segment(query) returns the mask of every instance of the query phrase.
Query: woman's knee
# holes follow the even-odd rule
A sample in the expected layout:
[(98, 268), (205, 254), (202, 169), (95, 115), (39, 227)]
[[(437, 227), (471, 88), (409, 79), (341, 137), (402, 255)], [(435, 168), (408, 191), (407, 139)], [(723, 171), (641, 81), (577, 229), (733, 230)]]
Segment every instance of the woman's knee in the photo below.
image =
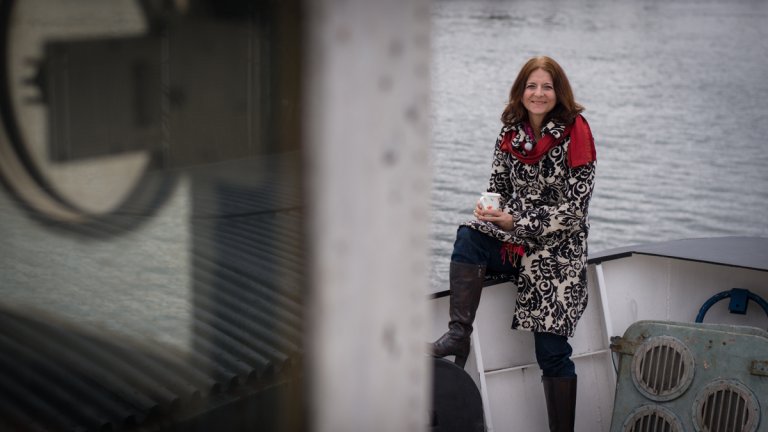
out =
[(457, 230), (456, 241), (474, 241), (476, 235), (481, 234), (477, 231), (467, 226), (461, 225)]
[(476, 264), (485, 264), (488, 252), (483, 238), (484, 234), (465, 226), (460, 226), (457, 231), (454, 247), (451, 259), (452, 261)]
[(575, 376), (575, 366), (570, 357), (572, 353), (572, 348), (568, 342), (566, 337), (551, 333), (537, 332), (535, 335), (535, 347), (537, 362), (542, 371), (543, 376), (548, 377), (568, 377)]

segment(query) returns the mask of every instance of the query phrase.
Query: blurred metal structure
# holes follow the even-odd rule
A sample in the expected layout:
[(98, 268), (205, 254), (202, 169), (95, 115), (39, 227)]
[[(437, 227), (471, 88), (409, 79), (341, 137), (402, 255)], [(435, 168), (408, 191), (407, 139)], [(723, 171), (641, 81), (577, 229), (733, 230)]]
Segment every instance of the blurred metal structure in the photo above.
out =
[(429, 6), (428, 1), (387, 3), (212, 0), (4, 1), (0, 1), (1, 43), (0, 100), (0, 234), (4, 239), (0, 262), (0, 430), (268, 430), (273, 431), (418, 430), (427, 428), (429, 363), (423, 352), (426, 307), (429, 174)]

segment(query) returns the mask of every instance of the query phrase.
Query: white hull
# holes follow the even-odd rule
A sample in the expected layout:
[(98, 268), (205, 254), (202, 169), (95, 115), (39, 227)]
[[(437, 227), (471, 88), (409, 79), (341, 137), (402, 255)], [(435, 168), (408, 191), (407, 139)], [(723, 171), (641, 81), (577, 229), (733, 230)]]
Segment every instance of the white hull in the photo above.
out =
[[(572, 340), (573, 356), (579, 378), (578, 386), (576, 432), (605, 432), (610, 431), (616, 381), (616, 375), (609, 345), (611, 336), (621, 336), (632, 323), (641, 320), (654, 320), (694, 322), (701, 306), (715, 294), (735, 288), (745, 288), (768, 300), (768, 271), (670, 257), (629, 253), (626, 257), (589, 264), (589, 304)], [(547, 430), (546, 410), (539, 369), (535, 361), (532, 335), (527, 332), (510, 330), (517, 288), (508, 282), (484, 288), (478, 312), (472, 352), (465, 368), (478, 385), (484, 398), (487, 429), (498, 432), (526, 432)], [(710, 307), (703, 322), (744, 325), (764, 328), (768, 327), (768, 318), (759, 306), (750, 301), (746, 316), (728, 313), (728, 300), (723, 300)], [(448, 317), (448, 296), (432, 300), (434, 339), (445, 331)]]

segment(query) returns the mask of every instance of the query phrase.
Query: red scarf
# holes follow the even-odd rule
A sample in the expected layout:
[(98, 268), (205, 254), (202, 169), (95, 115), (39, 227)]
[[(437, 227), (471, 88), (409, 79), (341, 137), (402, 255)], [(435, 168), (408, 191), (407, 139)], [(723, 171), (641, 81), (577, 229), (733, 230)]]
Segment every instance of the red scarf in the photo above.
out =
[[(593, 137), (589, 126), (583, 116), (578, 115), (572, 124), (566, 127), (560, 138), (556, 138), (550, 134), (545, 134), (528, 154), (523, 154), (511, 144), (516, 135), (516, 130), (511, 130), (505, 133), (501, 144), (500, 149), (511, 154), (524, 163), (531, 164), (539, 162), (549, 150), (561, 143), (570, 135), (571, 139), (568, 150), (568, 163), (571, 168), (582, 166), (596, 160), (596, 153)], [(516, 262), (515, 257), (525, 255), (525, 246), (511, 243), (504, 243), (500, 251), (502, 263), (509, 259), (510, 263)]]
[(568, 163), (571, 168), (581, 166), (596, 160), (596, 153), (593, 137), (589, 125), (582, 115), (578, 115), (572, 124), (565, 128), (560, 138), (556, 138), (550, 134), (546, 134), (539, 140), (531, 151), (525, 155), (512, 145), (512, 142), (516, 136), (516, 130), (511, 130), (506, 132), (502, 139), (500, 149), (511, 154), (523, 163), (532, 164), (539, 162), (552, 148), (561, 143), (570, 135), (571, 139), (568, 151)]

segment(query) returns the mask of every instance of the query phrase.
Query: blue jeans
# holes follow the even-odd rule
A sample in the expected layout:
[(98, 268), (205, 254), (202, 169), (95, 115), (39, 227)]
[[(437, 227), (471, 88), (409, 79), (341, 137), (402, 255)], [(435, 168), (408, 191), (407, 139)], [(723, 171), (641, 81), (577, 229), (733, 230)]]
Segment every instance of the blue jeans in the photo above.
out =
[(466, 226), (462, 226), (458, 229), (451, 259), (451, 261), (471, 264), (484, 265), (487, 272), (511, 274), (517, 274), (519, 269), (516, 263), (508, 259), (505, 255), (501, 253), (501, 249), (504, 244), (503, 242)]
[(576, 377), (575, 366), (570, 357), (572, 353), (572, 348), (568, 342), (566, 337), (552, 333), (542, 332), (534, 332), (535, 351), (537, 362), (542, 371), (543, 377)]
[[(487, 272), (514, 274), (519, 273), (519, 267), (501, 252), (504, 243), (469, 227), (462, 226), (458, 229), (451, 260), (451, 261), (485, 266)], [(544, 377), (575, 377), (575, 366), (570, 357), (572, 353), (572, 348), (568, 342), (567, 337), (547, 332), (534, 332), (534, 338), (536, 359)]]

